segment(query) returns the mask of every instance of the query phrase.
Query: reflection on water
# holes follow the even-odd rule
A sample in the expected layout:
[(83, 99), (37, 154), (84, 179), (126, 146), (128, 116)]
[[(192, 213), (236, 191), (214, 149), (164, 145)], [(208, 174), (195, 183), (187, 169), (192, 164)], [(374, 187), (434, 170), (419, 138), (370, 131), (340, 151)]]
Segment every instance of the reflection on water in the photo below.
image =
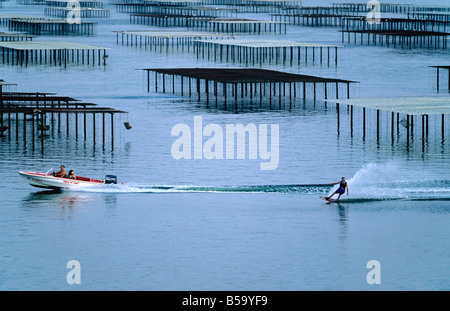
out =
[(94, 206), (99, 204), (93, 204), (93, 202), (103, 200), (108, 207), (113, 207), (117, 205), (117, 199), (114, 194), (102, 195), (101, 194), (77, 192), (52, 190), (50, 191), (42, 191), (30, 193), (22, 201), (24, 207), (29, 208), (35, 208), (53, 206), (63, 208), (74, 208), (80, 206)]
[(339, 240), (342, 242), (346, 240), (348, 235), (349, 217), (349, 208), (348, 204), (344, 204), (337, 202), (337, 210), (339, 218)]

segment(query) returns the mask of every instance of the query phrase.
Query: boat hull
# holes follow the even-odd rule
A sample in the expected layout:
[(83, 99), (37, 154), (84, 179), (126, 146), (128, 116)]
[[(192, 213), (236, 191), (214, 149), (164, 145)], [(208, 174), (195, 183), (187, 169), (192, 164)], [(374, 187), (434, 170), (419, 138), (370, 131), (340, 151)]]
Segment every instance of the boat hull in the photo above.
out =
[(81, 189), (103, 185), (105, 181), (83, 177), (77, 177), (77, 179), (71, 179), (67, 178), (55, 177), (50, 174), (48, 174), (41, 172), (24, 172), (22, 171), (18, 173), (32, 186), (38, 188), (51, 189), (55, 190), (58, 189), (71, 189), (75, 190), (77, 189)]

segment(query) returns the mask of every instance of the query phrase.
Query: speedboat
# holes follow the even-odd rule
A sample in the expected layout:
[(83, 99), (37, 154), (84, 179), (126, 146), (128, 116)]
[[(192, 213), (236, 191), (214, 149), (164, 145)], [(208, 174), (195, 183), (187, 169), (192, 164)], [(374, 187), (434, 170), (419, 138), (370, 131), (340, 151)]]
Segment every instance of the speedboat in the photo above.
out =
[(104, 185), (107, 184), (117, 184), (117, 180), (116, 176), (112, 175), (106, 175), (105, 179), (96, 179), (85, 177), (78, 176), (74, 179), (69, 178), (65, 177), (54, 177), (52, 170), (51, 170), (47, 172), (30, 172), (20, 171), (19, 174), (32, 186), (39, 188), (58, 190), (67, 189), (75, 190)]

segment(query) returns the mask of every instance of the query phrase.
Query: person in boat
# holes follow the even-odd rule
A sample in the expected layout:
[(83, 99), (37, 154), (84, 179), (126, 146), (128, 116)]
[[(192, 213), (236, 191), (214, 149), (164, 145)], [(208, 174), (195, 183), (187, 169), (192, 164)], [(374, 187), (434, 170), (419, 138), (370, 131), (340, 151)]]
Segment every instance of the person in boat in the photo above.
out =
[(339, 188), (330, 196), (325, 199), (330, 200), (331, 200), (333, 196), (335, 196), (336, 194), (340, 195), (338, 196), (338, 200), (340, 199), (341, 195), (343, 195), (347, 190), (347, 195), (349, 195), (349, 190), (347, 180), (346, 182), (345, 177), (342, 177), (341, 181), (340, 181), (331, 185), (335, 185), (339, 184)]
[(65, 166), (63, 165), (62, 164), (59, 171), (54, 173), (53, 176), (58, 177), (65, 177), (66, 175)]
[(76, 179), (76, 175), (75, 175), (73, 170), (70, 170), (67, 176), (67, 178), (74, 179)]

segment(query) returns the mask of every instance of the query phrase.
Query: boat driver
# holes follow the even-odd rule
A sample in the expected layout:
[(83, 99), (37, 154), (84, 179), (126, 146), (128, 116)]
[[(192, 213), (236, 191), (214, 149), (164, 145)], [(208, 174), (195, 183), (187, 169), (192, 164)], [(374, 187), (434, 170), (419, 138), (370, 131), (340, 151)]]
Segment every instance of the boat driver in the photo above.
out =
[(57, 177), (65, 177), (66, 175), (65, 166), (63, 165), (62, 164), (59, 171), (54, 173), (54, 176)]

